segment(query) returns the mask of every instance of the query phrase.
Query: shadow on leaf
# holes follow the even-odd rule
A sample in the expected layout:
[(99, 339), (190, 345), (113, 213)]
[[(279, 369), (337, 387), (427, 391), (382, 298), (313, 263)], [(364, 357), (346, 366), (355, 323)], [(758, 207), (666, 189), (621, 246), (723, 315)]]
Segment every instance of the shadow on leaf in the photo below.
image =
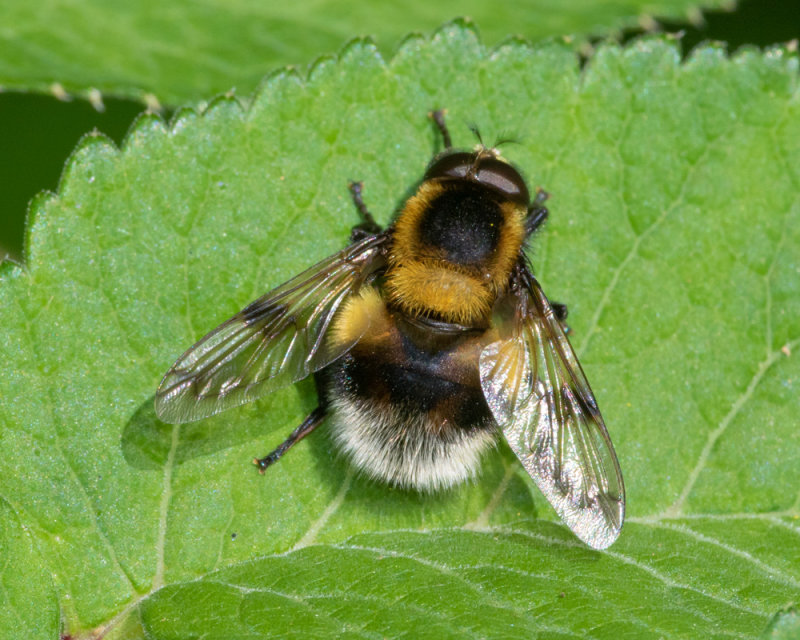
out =
[[(121, 445), (124, 458), (131, 467), (149, 470), (162, 469), (169, 459), (171, 447), (176, 443), (173, 459), (175, 465), (250, 442), (253, 448), (241, 460), (242, 466), (249, 466), (252, 458), (263, 456), (279, 444), (317, 403), (312, 380), (269, 396), (264, 399), (206, 419), (179, 425), (166, 424), (156, 417), (152, 395), (141, 404), (123, 429)], [(506, 475), (519, 464), (507, 446), (502, 444), (486, 453), (478, 478), (450, 490), (429, 494), (388, 486), (356, 472), (348, 482), (346, 510), (372, 518), (376, 512), (408, 519), (410, 526), (418, 526), (420, 515), (427, 524), (441, 526), (448, 522), (460, 525), (478, 519), (483, 524), (490, 524), (499, 516), (502, 521), (535, 518), (537, 511), (531, 497), (532, 486), (518, 473)], [(300, 477), (334, 496), (345, 481), (350, 463), (335, 448), (326, 420), (314, 433), (297, 445), (298, 449), (306, 448), (312, 455), (303, 461), (299, 451), (292, 450), (276, 465), (268, 470), (263, 479), (269, 489), (271, 477), (277, 473), (295, 475), (299, 464), (308, 465)], [(288, 394), (298, 394), (300, 402), (286, 402)], [(479, 516), (488, 508), (486, 522)]]
[[(173, 437), (178, 438), (174, 456), (174, 464), (180, 464), (188, 460), (204, 456), (263, 437), (271, 424), (284, 423), (277, 414), (283, 413), (272, 409), (281, 402), (281, 394), (275, 394), (270, 401), (259, 401), (233, 411), (194, 422), (177, 425), (164, 423), (155, 415), (154, 396), (150, 396), (139, 407), (124, 427), (121, 439), (122, 454), (129, 465), (141, 469), (160, 469), (166, 464), (173, 444)], [(259, 445), (253, 445), (253, 456), (262, 455)]]

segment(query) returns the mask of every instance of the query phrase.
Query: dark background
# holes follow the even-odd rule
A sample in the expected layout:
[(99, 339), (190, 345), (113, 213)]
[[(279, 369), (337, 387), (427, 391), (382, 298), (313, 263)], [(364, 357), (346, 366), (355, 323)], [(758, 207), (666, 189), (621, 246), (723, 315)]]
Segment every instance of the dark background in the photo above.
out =
[[(86, 101), (77, 99), (70, 102), (61, 102), (52, 97), (36, 94), (0, 93), (0, 231), (0, 260), (6, 255), (21, 262), (25, 219), (30, 198), (42, 190), (55, 190), (65, 162), (83, 134), (96, 128), (119, 144), (135, 118), (144, 108), (141, 103), (104, 97), (105, 112), (99, 113)], [(686, 53), (704, 40), (715, 40), (727, 43), (730, 52), (748, 44), (764, 47), (800, 37), (800, 0), (742, 0), (736, 11), (705, 13), (705, 24), (697, 27), (688, 26), (684, 23), (662, 23), (663, 29), (669, 32), (684, 31), (683, 46)], [(635, 37), (639, 32), (631, 31), (625, 33), (625, 40)]]

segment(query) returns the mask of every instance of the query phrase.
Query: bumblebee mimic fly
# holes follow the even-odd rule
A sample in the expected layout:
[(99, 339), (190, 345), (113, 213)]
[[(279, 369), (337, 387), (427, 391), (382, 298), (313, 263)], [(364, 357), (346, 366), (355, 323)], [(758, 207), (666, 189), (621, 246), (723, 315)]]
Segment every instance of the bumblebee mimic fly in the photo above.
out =
[(532, 198), (519, 170), (481, 143), (472, 151), (453, 149), (442, 111), (432, 113), (446, 148), (430, 162), (416, 192), (405, 202), (388, 228), (380, 228), (363, 202), (360, 183), (351, 184), (352, 197), (363, 221), (351, 231), (351, 244), (245, 307), (186, 351), (165, 375), (155, 396), (156, 413), (170, 424), (197, 420), (253, 400), (281, 386), (314, 375), (320, 403), (277, 449), (254, 462), (262, 472), (327, 419), (336, 445), (359, 471), (392, 485), (424, 491), (444, 490), (476, 475), (481, 457), (501, 434), (563, 521), (588, 545), (602, 550), (617, 539), (624, 519), (625, 493), (617, 458), (593, 394), (567, 338), (563, 323), (566, 309), (547, 300), (523, 250), (526, 241), (547, 217), (542, 190)]

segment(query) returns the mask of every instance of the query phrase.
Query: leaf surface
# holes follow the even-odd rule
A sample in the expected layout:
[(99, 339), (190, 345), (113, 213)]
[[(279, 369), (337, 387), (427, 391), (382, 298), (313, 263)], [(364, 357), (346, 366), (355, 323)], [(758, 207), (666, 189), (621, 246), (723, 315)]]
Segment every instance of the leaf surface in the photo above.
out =
[[(216, 100), (204, 114), (182, 109), (168, 127), (153, 115), (141, 118), (119, 152), (100, 136), (87, 137), (67, 164), (58, 194), (35, 201), (24, 270), (6, 263), (0, 271), (0, 412), (3, 586), (0, 596), (0, 637), (54, 638), (60, 630), (75, 637), (138, 638), (392, 637), (409, 632), (415, 637), (748, 638), (790, 625), (800, 589), (798, 384), (800, 380), (800, 121), (796, 57), (786, 50), (746, 51), (731, 60), (715, 46), (699, 50), (683, 64), (674, 43), (654, 38), (601, 49), (582, 71), (573, 52), (562, 46), (512, 44), (488, 52), (470, 29), (455, 23), (428, 40), (411, 39), (389, 63), (362, 42), (316, 67), (306, 80), (287, 72), (271, 77), (246, 109), (231, 98)], [(551, 218), (529, 249), (540, 281), (551, 299), (570, 303), (571, 337), (605, 417), (625, 475), (630, 516), (617, 543), (605, 552), (590, 551), (561, 526), (505, 445), (486, 457), (480, 481), (443, 495), (423, 497), (366, 482), (337, 458), (323, 427), (261, 478), (249, 461), (275, 447), (316, 404), (310, 381), (207, 420), (176, 427), (155, 419), (152, 397), (162, 374), (186, 347), (257, 296), (342, 246), (357, 217), (347, 191), (347, 180), (364, 180), (366, 201), (381, 222), (389, 219), (440, 143), (425, 113), (446, 106), (456, 145), (474, 144), (466, 124), (478, 123), (485, 139), (513, 135), (521, 141), (502, 150), (535, 185), (550, 191)]]
[(78, 93), (96, 101), (105, 93), (173, 105), (202, 100), (235, 89), (241, 97), (253, 91), (264, 74), (289, 64), (307, 64), (324, 54), (336, 54), (353, 36), (372, 36), (388, 55), (409, 32), (429, 31), (458, 16), (469, 16), (480, 24), (487, 43), (494, 45), (512, 33), (533, 40), (573, 33), (580, 40), (652, 22), (652, 16), (677, 20), (700, 16), (700, 10), (732, 6), (729, 0), (572, 0), (555, 3), (549, 0), (495, 1), (470, 0), (430, 2), (407, 0), (401, 3), (353, 2), (346, 0), (309, 0), (287, 3), (243, 0), (233, 3), (223, 0), (159, 2), (155, 0), (135, 0), (109, 3), (102, 0), (55, 0), (46, 4), (18, 0), (3, 1), (3, 28), (0, 32), (0, 86), (17, 90)]

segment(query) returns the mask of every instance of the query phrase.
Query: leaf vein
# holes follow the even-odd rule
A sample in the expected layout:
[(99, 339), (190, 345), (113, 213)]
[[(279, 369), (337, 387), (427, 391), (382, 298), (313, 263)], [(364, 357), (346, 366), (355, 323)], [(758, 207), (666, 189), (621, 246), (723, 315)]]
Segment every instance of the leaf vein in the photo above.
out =
[[(752, 396), (763, 377), (776, 361), (785, 356), (781, 350), (774, 350), (765, 360), (760, 363), (745, 390), (733, 403), (729, 411), (719, 424), (709, 435), (696, 464), (692, 470), (686, 483), (677, 500), (665, 510), (665, 515), (672, 517), (680, 516), (688, 496), (694, 487), (716, 443)], [(800, 345), (800, 337), (788, 343), (789, 348), (793, 349)]]
[(354, 472), (351, 466), (347, 472), (337, 493), (316, 521), (312, 523), (305, 533), (295, 544), (291, 550), (294, 551), (313, 544), (316, 537), (321, 530), (342, 504), (350, 487)]
[[(622, 553), (606, 549), (601, 553), (618, 560), (623, 563), (637, 568), (655, 578), (671, 588), (682, 589), (693, 592), (702, 596), (726, 605), (734, 609), (763, 618), (764, 614), (727, 599), (706, 592), (698, 588), (682, 583), (677, 582), (650, 566)], [(492, 532), (511, 533), (556, 545), (569, 547), (584, 548), (581, 543), (558, 539), (526, 531), (505, 529), (504, 527), (490, 527), (486, 532)]]
[(788, 586), (800, 589), (800, 581), (778, 569), (756, 558), (744, 550), (736, 548), (719, 540), (696, 531), (688, 527), (675, 524), (660, 523), (654, 526), (683, 534), (705, 543), (710, 544), (742, 559), (756, 567), (771, 578)]
[[(311, 608), (318, 608), (309, 603), (308, 600), (349, 600), (357, 602), (367, 602), (376, 603), (393, 608), (398, 606), (448, 622), (452, 622), (453, 618), (433, 608), (428, 608), (404, 601), (403, 594), (394, 599), (355, 593), (338, 589), (329, 589), (324, 592), (289, 593), (266, 587), (248, 587), (223, 581), (213, 580), (211, 582), (243, 591), (247, 593), (269, 593), (297, 601)], [(483, 638), (460, 625), (457, 630), (475, 638)], [(373, 638), (384, 638), (387, 636), (377, 633), (371, 633), (367, 634), (361, 629), (361, 636)], [(349, 624), (335, 617), (347, 630), (351, 630)]]
[[(123, 577), (132, 593), (138, 593), (132, 579), (119, 560), (114, 547), (100, 524), (98, 517), (98, 512), (87, 487), (82, 483), (70, 459), (65, 453), (58, 425), (61, 421), (57, 420), (56, 416), (58, 404), (54, 396), (55, 385), (47, 381), (48, 377), (41, 368), (42, 364), (45, 360), (37, 347), (36, 336), (32, 335), (33, 328), (30, 322), (25, 322), (25, 333), (34, 362), (38, 363), (36, 369), (43, 382), (38, 388), (44, 387), (46, 391), (43, 397), (47, 399), (45, 404), (49, 422), (55, 442), (55, 448), (59, 453), (64, 462), (64, 467), (79, 490), (82, 501), (86, 504), (89, 521), (115, 568)], [(18, 301), (18, 305), (23, 317), (27, 316), (25, 310)], [(39, 549), (40, 554), (43, 558), (47, 555)], [(66, 584), (61, 584), (62, 589), (66, 589)], [(51, 570), (51, 574), (57, 573)]]
[(478, 516), (472, 521), (464, 526), (465, 529), (475, 528), (480, 529), (486, 527), (491, 516), (497, 508), (510, 482), (516, 471), (515, 464), (513, 463), (507, 465), (504, 475), (484, 508)]
[(162, 483), (162, 494), (159, 506), (158, 517), (158, 530), (156, 546), (156, 571), (153, 578), (153, 583), (155, 590), (164, 585), (165, 565), (165, 552), (169, 507), (172, 495), (172, 475), (175, 464), (175, 458), (180, 439), (180, 425), (175, 423), (172, 427), (170, 448), (165, 462)]
[(699, 158), (693, 163), (689, 165), (687, 173), (681, 183), (681, 187), (673, 201), (652, 224), (639, 234), (635, 238), (628, 253), (615, 269), (609, 282), (602, 292), (600, 300), (592, 315), (589, 326), (580, 345), (576, 348), (579, 359), (584, 356), (591, 340), (599, 328), (599, 322), (602, 315), (608, 305), (620, 279), (622, 273), (638, 254), (639, 249), (643, 242), (659, 228), (670, 215), (683, 203), (687, 188), (693, 175), (698, 169), (709, 154), (716, 141), (726, 138), (722, 135), (707, 144)]

